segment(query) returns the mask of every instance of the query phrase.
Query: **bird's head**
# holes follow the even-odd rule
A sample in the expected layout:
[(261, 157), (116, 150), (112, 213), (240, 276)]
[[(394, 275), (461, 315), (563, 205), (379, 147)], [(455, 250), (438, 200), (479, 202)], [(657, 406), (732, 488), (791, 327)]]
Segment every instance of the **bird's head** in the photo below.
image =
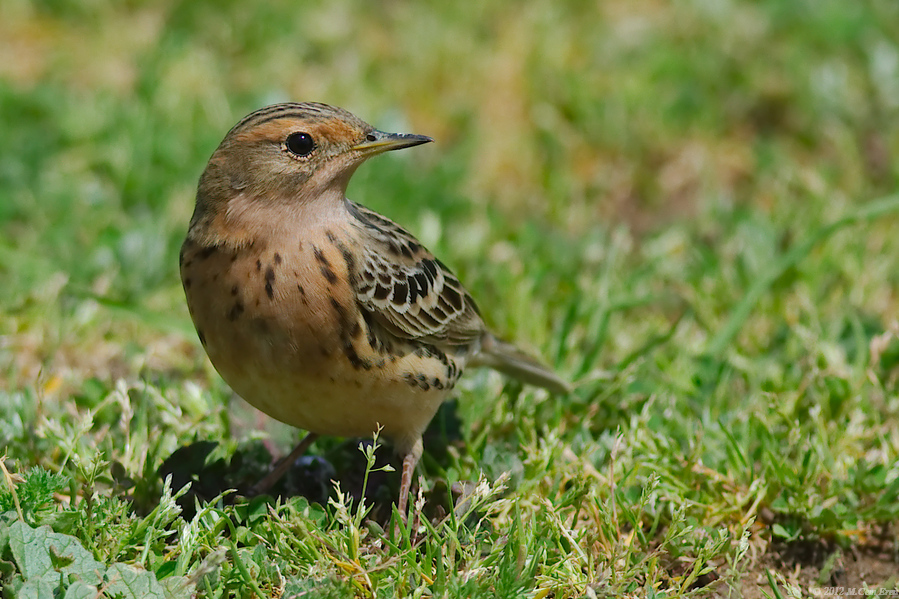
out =
[(344, 109), (317, 103), (286, 103), (269, 106), (251, 113), (232, 128), (211, 157), (199, 183), (195, 219), (237, 211), (243, 212), (255, 206), (281, 207), (296, 206), (311, 202), (333, 202), (342, 200), (349, 180), (356, 168), (369, 157), (388, 151), (415, 146), (432, 141), (428, 136), (381, 132)]

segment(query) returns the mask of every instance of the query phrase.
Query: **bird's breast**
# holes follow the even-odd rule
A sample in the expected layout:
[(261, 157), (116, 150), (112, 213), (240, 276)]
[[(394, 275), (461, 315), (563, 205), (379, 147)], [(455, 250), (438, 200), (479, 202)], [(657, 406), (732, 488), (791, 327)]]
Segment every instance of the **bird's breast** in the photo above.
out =
[(188, 240), (182, 251), (181, 270), (188, 306), (199, 335), (215, 367), (228, 372), (250, 369), (257, 371), (286, 369), (313, 374), (321, 371), (321, 364), (332, 361), (343, 339), (361, 334), (358, 312), (346, 272), (346, 267), (332, 249), (313, 242), (296, 240), (291, 243), (230, 249), (223, 246), (201, 247)]
[(288, 241), (233, 250), (219, 246), (203, 248), (188, 238), (182, 250), (181, 273), (191, 317), (210, 360), (228, 384), (248, 402), (277, 419), (314, 432), (341, 435), (367, 435), (380, 424), (388, 436), (405, 437), (411, 431), (423, 429), (458, 376), (461, 367), (446, 356), (397, 343), (386, 345), (374, 335), (358, 306), (350, 279), (354, 248), (334, 234), (326, 232), (318, 238)]

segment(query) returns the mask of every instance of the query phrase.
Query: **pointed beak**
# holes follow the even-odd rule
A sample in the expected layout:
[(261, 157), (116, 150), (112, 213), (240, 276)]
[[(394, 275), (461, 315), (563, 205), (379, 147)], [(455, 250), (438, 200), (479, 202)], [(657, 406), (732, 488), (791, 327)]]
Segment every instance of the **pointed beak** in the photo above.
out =
[(422, 135), (410, 134), (388, 133), (377, 130), (373, 130), (367, 136), (365, 141), (352, 147), (352, 149), (360, 151), (366, 155), (373, 155), (388, 151), (401, 149), (419, 145), (433, 141), (433, 139)]

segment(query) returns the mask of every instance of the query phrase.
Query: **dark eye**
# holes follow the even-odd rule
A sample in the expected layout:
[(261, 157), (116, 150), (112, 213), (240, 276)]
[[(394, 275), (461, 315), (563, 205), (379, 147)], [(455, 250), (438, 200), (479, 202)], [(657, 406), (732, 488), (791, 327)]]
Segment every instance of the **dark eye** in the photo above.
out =
[(285, 143), (287, 150), (296, 155), (301, 156), (307, 156), (312, 152), (315, 146), (312, 136), (304, 132), (297, 132), (289, 135), (287, 138)]

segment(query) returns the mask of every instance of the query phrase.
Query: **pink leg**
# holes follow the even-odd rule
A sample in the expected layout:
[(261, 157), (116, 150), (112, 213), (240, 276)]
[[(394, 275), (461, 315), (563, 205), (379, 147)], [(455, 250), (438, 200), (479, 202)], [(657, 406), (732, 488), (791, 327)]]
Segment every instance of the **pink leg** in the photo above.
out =
[(272, 471), (249, 490), (249, 496), (254, 496), (264, 493), (270, 489), (276, 482), (282, 478), (294, 463), (296, 459), (305, 453), (318, 436), (316, 433), (308, 433), (291, 452), (290, 454), (279, 461)]
[(407, 520), (407, 513), (408, 499), (411, 489), (411, 485), (415, 467), (420, 459), (423, 449), (423, 444), (420, 437), (405, 454), (403, 458), (403, 465), (399, 498), (398, 503), (398, 510), (405, 523)]

